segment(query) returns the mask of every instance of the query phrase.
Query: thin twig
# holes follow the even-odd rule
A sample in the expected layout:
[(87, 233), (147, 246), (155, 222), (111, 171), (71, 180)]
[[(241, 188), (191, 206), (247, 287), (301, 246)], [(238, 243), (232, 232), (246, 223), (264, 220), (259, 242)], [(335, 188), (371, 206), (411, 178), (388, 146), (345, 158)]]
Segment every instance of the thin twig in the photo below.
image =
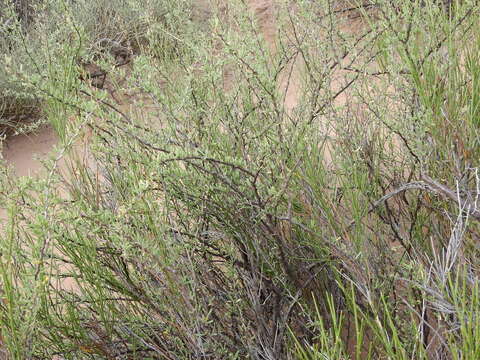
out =
[[(406, 191), (415, 189), (420, 190), (429, 191), (441, 195), (451, 201), (456, 203), (460, 202), (461, 207), (473, 218), (480, 221), (480, 212), (471, 201), (462, 197), (456, 192), (450, 189), (446, 186), (430, 178), (430, 177), (422, 173), (421, 177), (423, 181), (412, 182), (403, 185), (391, 192), (385, 195), (371, 205), (366, 214), (367, 215), (374, 211), (379, 206), (383, 203), (396, 195)], [(353, 220), (348, 224), (347, 229), (351, 228), (356, 224), (357, 220)]]

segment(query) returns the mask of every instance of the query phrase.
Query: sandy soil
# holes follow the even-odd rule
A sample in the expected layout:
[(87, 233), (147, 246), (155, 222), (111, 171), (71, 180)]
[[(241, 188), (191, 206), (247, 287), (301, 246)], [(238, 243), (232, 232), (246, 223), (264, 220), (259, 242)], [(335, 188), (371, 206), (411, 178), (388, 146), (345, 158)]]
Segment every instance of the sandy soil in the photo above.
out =
[(26, 135), (18, 135), (7, 140), (3, 146), (3, 156), (8, 166), (11, 166), (17, 176), (27, 176), (40, 174), (43, 168), (41, 160), (48, 158), (57, 142), (58, 139), (54, 131), (51, 127), (45, 127), (34, 134)]

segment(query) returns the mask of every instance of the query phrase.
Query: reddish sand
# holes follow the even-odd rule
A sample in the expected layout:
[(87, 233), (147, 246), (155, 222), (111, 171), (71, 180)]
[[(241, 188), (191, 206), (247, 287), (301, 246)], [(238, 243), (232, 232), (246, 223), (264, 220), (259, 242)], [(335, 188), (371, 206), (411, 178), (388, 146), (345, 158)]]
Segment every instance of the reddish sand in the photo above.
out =
[(57, 141), (57, 137), (53, 129), (49, 127), (45, 127), (34, 134), (26, 135), (18, 135), (8, 139), (3, 145), (3, 156), (7, 164), (13, 168), (16, 175), (21, 176), (35, 175), (41, 172), (43, 168), (41, 160), (46, 159), (53, 149)]

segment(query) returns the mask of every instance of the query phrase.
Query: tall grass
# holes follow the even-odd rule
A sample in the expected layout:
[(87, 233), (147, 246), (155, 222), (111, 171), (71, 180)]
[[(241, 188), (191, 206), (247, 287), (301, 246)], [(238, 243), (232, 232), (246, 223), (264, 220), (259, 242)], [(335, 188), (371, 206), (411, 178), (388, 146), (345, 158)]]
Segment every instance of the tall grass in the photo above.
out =
[[(475, 359), (479, 357), (477, 312), (479, 308), (478, 264), (480, 159), (477, 84), (480, 66), (478, 6), (474, 1), (456, 1), (448, 11), (433, 1), (354, 3), (343, 8), (328, 0), (276, 3), (276, 46), (267, 45), (257, 16), (241, 0), (213, 8), (208, 25), (198, 23), (183, 6), (169, 13), (166, 27), (144, 30), (128, 85), (146, 99), (155, 112), (125, 112), (108, 97), (78, 81), (73, 58), (85, 50), (90, 27), (86, 17), (71, 16), (55, 24), (60, 38), (70, 34), (71, 42), (49, 48), (52, 61), (36, 88), (45, 94), (47, 115), (61, 134), (63, 150), (48, 165), (46, 179), (15, 181), (3, 173), (2, 208), (9, 210), (1, 243), (2, 304), (0, 314), (2, 340), (10, 358), (121, 359)], [(86, 125), (91, 127), (92, 166), (86, 166), (70, 150)], [(297, 86), (298, 100), (293, 110), (286, 106), (286, 83)], [(69, 174), (59, 171), (57, 161), (69, 152)], [(119, 34), (108, 36), (118, 42), (132, 38)]]

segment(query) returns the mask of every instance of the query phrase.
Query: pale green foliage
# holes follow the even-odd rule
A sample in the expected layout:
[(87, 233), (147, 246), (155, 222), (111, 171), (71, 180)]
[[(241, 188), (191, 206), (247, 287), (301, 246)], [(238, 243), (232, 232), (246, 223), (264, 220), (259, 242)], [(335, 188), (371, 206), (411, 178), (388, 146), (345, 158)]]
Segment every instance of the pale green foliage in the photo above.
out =
[[(86, 0), (77, 2), (75, 10), (65, 2), (46, 2), (52, 20), (41, 20), (40, 48), (44, 50), (36, 78), (22, 82), (44, 95), (45, 112), (62, 139), (57, 159), (47, 164), (48, 176), (42, 180), (28, 179), (18, 182), (3, 174), (0, 206), (10, 211), (0, 243), (3, 298), (0, 314), (2, 337), (11, 358), (124, 359), (473, 359), (480, 357), (478, 315), (479, 303), (478, 266), (480, 133), (478, 119), (478, 77), (480, 73), (479, 6), (473, 1), (456, 2), (449, 12), (434, 2), (377, 2), (361, 8), (354, 2), (314, 1), (278, 2), (275, 12), (277, 42), (272, 52), (248, 6), (240, 0), (212, 9), (207, 22), (188, 3), (146, 2), (145, 13), (136, 1), (97, 2), (88, 9)], [(118, 72), (109, 54), (94, 45), (105, 36), (128, 47), (135, 41), (138, 48), (127, 86), (147, 102), (136, 101), (137, 112), (126, 113), (102, 91), (92, 89), (78, 79), (77, 56), (98, 61), (114, 75)], [(71, 151), (86, 125), (92, 128), (93, 167), (86, 167)], [(297, 86), (298, 100), (294, 109), (286, 109), (284, 85), (289, 81)], [(55, 166), (68, 153), (72, 162), (68, 176), (62, 176)]]

